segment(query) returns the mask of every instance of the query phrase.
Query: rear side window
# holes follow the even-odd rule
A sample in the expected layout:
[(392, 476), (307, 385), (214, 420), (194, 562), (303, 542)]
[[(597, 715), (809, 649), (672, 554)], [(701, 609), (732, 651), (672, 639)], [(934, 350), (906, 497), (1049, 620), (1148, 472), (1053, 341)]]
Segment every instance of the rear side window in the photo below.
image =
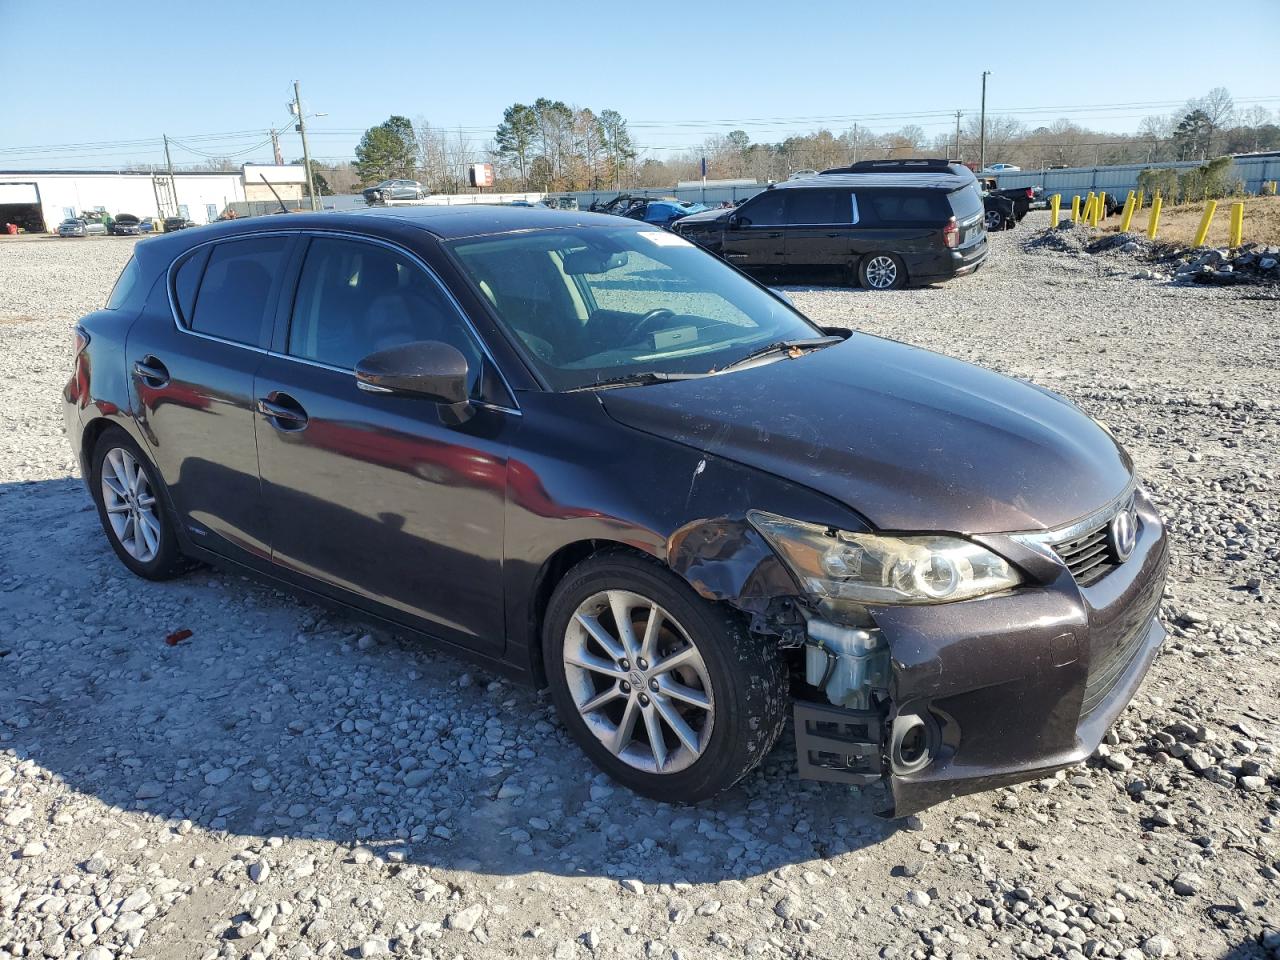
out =
[(138, 286), (141, 270), (135, 258), (131, 257), (122, 271), (114, 286), (106, 304), (106, 309), (117, 310), (126, 304)]
[(983, 203), (976, 183), (960, 189), (949, 194), (950, 205), (957, 220), (962, 221), (981, 215), (983, 211)]
[(244, 344), (257, 345), (262, 342), (274, 279), (282, 270), (288, 237), (274, 236), (223, 242), (213, 248), (196, 296), (190, 326), (195, 331)]
[(825, 225), (850, 223), (852, 210), (849, 191), (802, 189), (786, 191), (786, 223), (793, 225)]

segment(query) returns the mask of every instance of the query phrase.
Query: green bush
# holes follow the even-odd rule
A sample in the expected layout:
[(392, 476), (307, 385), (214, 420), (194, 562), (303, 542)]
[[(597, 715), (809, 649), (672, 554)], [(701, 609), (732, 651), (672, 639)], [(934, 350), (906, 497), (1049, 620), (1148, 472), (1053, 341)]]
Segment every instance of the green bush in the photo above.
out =
[(1216, 158), (1198, 167), (1185, 169), (1155, 168), (1140, 171), (1138, 179), (1139, 187), (1151, 198), (1157, 189), (1166, 201), (1194, 202), (1209, 199), (1220, 199), (1242, 189), (1239, 179), (1230, 177), (1231, 157), (1225, 156)]

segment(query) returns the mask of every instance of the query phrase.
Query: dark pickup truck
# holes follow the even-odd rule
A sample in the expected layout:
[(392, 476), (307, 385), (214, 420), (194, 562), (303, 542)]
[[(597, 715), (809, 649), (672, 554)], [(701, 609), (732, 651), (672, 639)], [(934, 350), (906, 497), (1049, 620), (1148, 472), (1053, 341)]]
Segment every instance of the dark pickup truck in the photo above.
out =
[(983, 196), (987, 231), (1012, 228), (1025, 217), (1042, 188), (1035, 187), (999, 188), (995, 177), (978, 177), (978, 182)]

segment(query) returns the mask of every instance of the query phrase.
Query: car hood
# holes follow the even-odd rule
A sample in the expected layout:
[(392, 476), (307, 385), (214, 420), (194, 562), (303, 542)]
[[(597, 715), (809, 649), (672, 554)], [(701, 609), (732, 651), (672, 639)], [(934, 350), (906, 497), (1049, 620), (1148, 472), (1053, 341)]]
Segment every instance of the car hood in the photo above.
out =
[(1132, 460), (1099, 425), (1069, 402), (1043, 389), (948, 357), (868, 335), (855, 334), (843, 344), (718, 376), (603, 391), (600, 395), (605, 411), (618, 422), (801, 483), (852, 508), (881, 530), (989, 533), (1051, 529), (1081, 518), (1117, 496), (1132, 479)]
[(709, 223), (728, 216), (733, 210), (725, 208), (710, 208), (683, 216), (680, 221), (682, 224), (697, 223)]

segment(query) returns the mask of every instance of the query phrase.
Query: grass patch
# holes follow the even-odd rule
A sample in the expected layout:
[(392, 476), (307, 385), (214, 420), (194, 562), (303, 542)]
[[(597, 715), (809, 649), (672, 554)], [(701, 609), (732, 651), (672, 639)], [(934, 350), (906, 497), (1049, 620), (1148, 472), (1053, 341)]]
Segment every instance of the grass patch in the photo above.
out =
[[(1280, 197), (1264, 196), (1241, 197), (1244, 203), (1243, 243), (1280, 244)], [(1162, 209), (1157, 237), (1158, 241), (1169, 244), (1189, 246), (1193, 241), (1205, 208), (1205, 202), (1194, 202), (1180, 205), (1167, 205)], [(1219, 201), (1206, 241), (1207, 246), (1226, 247), (1229, 235), (1231, 197)], [(1149, 204), (1143, 210), (1136, 212), (1130, 225), (1130, 233), (1145, 234), (1149, 223), (1150, 209)], [(1118, 214), (1099, 227), (1103, 233), (1118, 233), (1122, 217)]]

